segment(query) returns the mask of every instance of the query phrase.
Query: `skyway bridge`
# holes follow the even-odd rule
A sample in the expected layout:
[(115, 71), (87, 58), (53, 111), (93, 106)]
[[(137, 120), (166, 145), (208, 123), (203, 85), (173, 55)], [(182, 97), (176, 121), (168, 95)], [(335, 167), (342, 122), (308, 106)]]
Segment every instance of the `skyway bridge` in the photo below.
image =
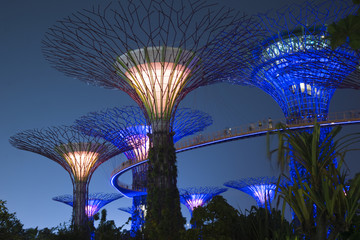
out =
[[(286, 123), (286, 119), (278, 119), (276, 120), (268, 119), (267, 122), (259, 124), (259, 122), (250, 123), (242, 126), (227, 128), (214, 132), (195, 135), (191, 138), (180, 141), (175, 144), (176, 152), (179, 153), (195, 149), (213, 145), (237, 140), (245, 138), (260, 136), (273, 132), (280, 130), (274, 127), (279, 123), (286, 124), (287, 128), (288, 129), (293, 130), (310, 128), (314, 126), (314, 122), (307, 119), (303, 119), (295, 121), (291, 124), (287, 124)], [(139, 165), (146, 163), (148, 159), (136, 162), (128, 160), (124, 162), (112, 172), (111, 184), (126, 196), (131, 197), (140, 193), (146, 194), (146, 189), (138, 189), (135, 187), (119, 182), (118, 178), (124, 173)], [(358, 124), (360, 123), (360, 110), (353, 110), (351, 111), (332, 113), (328, 114), (327, 121), (317, 121), (323, 127), (327, 127), (339, 125)]]

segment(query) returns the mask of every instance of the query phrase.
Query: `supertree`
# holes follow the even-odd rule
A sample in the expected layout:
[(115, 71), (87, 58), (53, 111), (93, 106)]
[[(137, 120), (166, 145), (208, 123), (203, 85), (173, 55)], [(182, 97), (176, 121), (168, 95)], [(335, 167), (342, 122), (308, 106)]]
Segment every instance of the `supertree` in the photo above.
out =
[[(114, 201), (123, 197), (121, 194), (117, 193), (92, 193), (88, 195), (88, 197), (85, 210), (87, 216), (89, 220), (93, 220), (94, 215), (103, 207), (108, 204)], [(73, 206), (73, 195), (69, 194), (65, 194), (67, 195), (63, 195), (52, 198), (55, 201), (61, 202), (71, 206), (72, 208)]]
[[(321, 3), (307, 2), (292, 5), (276, 11), (258, 15), (260, 22), (259, 27), (268, 33), (265, 40), (259, 39), (258, 48), (253, 51), (253, 68), (251, 72), (251, 79), (244, 81), (236, 76), (236, 70), (230, 78), (233, 83), (258, 87), (270, 95), (280, 106), (287, 120), (287, 124), (294, 124), (328, 120), (329, 103), (337, 88), (360, 88), (359, 73), (358, 67), (360, 56), (345, 44), (333, 50), (328, 39), (327, 25), (356, 11), (356, 7), (347, 0), (328, 0)], [(322, 128), (321, 139), (325, 138), (332, 128)], [(290, 163), (290, 172), (295, 177), (295, 163), (292, 159)], [(235, 63), (244, 60), (233, 53)], [(297, 166), (302, 175), (306, 174), (301, 167)], [(236, 36), (232, 37), (236, 43)]]
[(183, 227), (177, 185), (177, 174), (175, 150), (172, 137), (171, 120), (180, 101), (191, 91), (199, 87), (216, 82), (223, 77), (223, 72), (232, 70), (231, 68), (244, 68), (249, 66), (241, 63), (237, 65), (229, 64), (229, 51), (220, 51), (212, 46), (223, 39), (224, 32), (242, 32), (242, 44), (233, 44), (228, 41), (223, 45), (228, 44), (237, 49), (237, 54), (246, 57), (253, 28), (256, 24), (251, 17), (241, 16), (236, 12), (208, 4), (204, 1), (182, 0), (154, 0), (150, 1), (128, 0), (118, 2), (103, 8), (99, 7), (76, 13), (60, 21), (48, 30), (43, 41), (43, 53), (53, 66), (67, 75), (98, 86), (118, 89), (125, 92), (139, 104), (145, 114), (147, 120), (152, 127), (149, 169), (148, 210), (149, 237), (158, 239), (160, 235), (172, 239)]
[(27, 130), (10, 137), (10, 143), (16, 148), (36, 153), (44, 156), (54, 161), (59, 164), (69, 173), (73, 186), (73, 214), (72, 221), (74, 226), (87, 231), (87, 224), (86, 207), (88, 191), (88, 186), (93, 173), (102, 163), (115, 156), (130, 149), (125, 142), (116, 146), (99, 137), (90, 136), (85, 134), (71, 126), (60, 126), (58, 127), (50, 127), (42, 129)]
[(204, 206), (207, 203), (215, 196), (227, 191), (227, 188), (213, 187), (188, 187), (190, 188), (180, 189), (180, 201), (187, 207), (190, 212), (191, 216), (193, 215), (193, 211), (195, 208)]
[[(88, 134), (101, 137), (113, 143), (115, 146), (124, 141), (124, 136), (126, 136), (125, 140), (133, 149), (124, 153), (130, 162), (133, 164), (141, 162), (147, 159), (150, 145), (148, 134), (152, 132), (152, 127), (146, 125), (147, 123), (145, 116), (139, 107), (126, 106), (128, 107), (106, 109), (103, 111), (89, 113), (76, 121), (77, 128)], [(118, 170), (115, 170), (111, 179), (111, 184), (124, 195), (133, 198), (133, 208), (131, 233), (134, 234), (143, 226), (145, 214), (143, 210), (147, 207), (146, 200), (146, 196), (147, 174), (148, 164), (144, 163), (132, 168), (133, 179), (132, 190), (124, 188), (118, 180), (119, 176)], [(207, 114), (199, 111), (186, 108), (179, 108), (176, 112), (171, 126), (174, 133), (173, 139), (175, 143), (182, 138), (203, 130), (207, 127), (212, 124), (212, 118)]]
[(271, 207), (271, 203), (274, 197), (277, 186), (278, 179), (275, 177), (257, 177), (255, 178), (252, 177), (248, 178), (244, 178), (227, 182), (224, 185), (244, 192), (248, 194), (253, 197), (256, 201), (258, 206), (263, 208), (267, 207), (269, 210)]
[[(245, 81), (235, 76), (229, 79), (236, 83), (258, 87), (274, 98), (281, 108), (289, 124), (308, 121), (312, 122), (316, 119), (323, 121), (327, 119), (330, 100), (337, 88), (360, 88), (359, 74), (351, 74), (358, 68), (360, 56), (346, 45), (344, 45), (332, 50), (328, 38), (327, 25), (356, 11), (356, 7), (347, 0), (327, 0), (322, 3), (306, 2), (299, 4), (295, 4), (272, 13), (258, 15), (261, 23), (259, 27), (267, 32), (267, 39), (263, 40), (259, 39), (258, 48), (253, 51), (254, 63), (250, 81)], [(243, 59), (237, 59), (233, 54), (235, 61), (243, 61)]]

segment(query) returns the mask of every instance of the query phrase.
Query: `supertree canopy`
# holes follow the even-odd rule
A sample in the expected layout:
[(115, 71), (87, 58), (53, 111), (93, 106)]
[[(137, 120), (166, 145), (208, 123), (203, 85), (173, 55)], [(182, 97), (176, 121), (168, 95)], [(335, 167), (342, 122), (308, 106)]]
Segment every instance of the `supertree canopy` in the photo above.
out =
[[(76, 13), (60, 21), (48, 30), (43, 41), (43, 53), (53, 66), (67, 75), (102, 87), (119, 89), (125, 92), (139, 104), (152, 128), (151, 139), (151, 152), (149, 159), (149, 177), (148, 199), (149, 239), (158, 239), (161, 235), (169, 239), (176, 238), (183, 227), (177, 186), (177, 172), (175, 150), (170, 129), (170, 122), (180, 101), (191, 91), (199, 87), (219, 81), (223, 77), (222, 72), (232, 71), (232, 68), (247, 68), (247, 64), (229, 64), (230, 55), (227, 49), (236, 48), (239, 55), (248, 56), (247, 52), (253, 35), (252, 30), (256, 24), (251, 17), (241, 16), (235, 11), (207, 4), (206, 1), (182, 0), (154, 0), (150, 1), (128, 0), (114, 3), (103, 8), (99, 7)], [(225, 43), (233, 46), (220, 51), (213, 46), (223, 39), (224, 32), (229, 33), (235, 31), (241, 33), (242, 44), (233, 44), (228, 41)], [(161, 219), (167, 218), (166, 222)]]
[[(118, 142), (122, 143), (124, 136), (130, 147), (137, 146), (125, 153), (126, 156), (131, 163), (136, 163), (144, 161), (148, 158), (149, 144), (148, 134), (152, 132), (151, 126), (147, 126), (146, 118), (139, 107), (127, 106), (129, 107), (117, 108), (117, 107), (97, 112), (93, 112), (76, 120), (76, 124), (79, 129), (85, 133), (102, 137), (111, 142), (116, 146)], [(133, 197), (133, 202), (132, 225), (131, 232), (133, 236), (143, 225), (145, 216), (143, 208), (146, 207), (146, 195), (147, 174), (148, 164), (145, 163), (132, 168), (133, 178), (132, 190), (124, 188), (123, 184), (118, 179), (120, 175), (119, 170), (115, 170), (111, 179), (111, 183), (115, 188), (128, 197)], [(203, 130), (208, 126), (212, 124), (212, 118), (207, 114), (199, 111), (186, 108), (179, 108), (176, 113), (172, 121), (171, 129), (174, 134), (173, 139), (175, 143), (182, 138)]]
[(121, 207), (117, 209), (127, 213), (132, 214), (132, 209), (134, 208), (130, 207)]
[[(267, 40), (258, 39), (260, 43), (257, 49), (253, 51), (254, 63), (250, 81), (244, 81), (240, 78), (234, 77), (236, 83), (258, 87), (274, 98), (283, 111), (288, 123), (311, 122), (317, 119), (322, 121), (327, 119), (329, 104), (336, 88), (360, 88), (359, 74), (356, 70), (359, 65), (360, 56), (346, 45), (341, 46), (335, 49), (331, 49), (327, 29), (328, 25), (356, 11), (355, 5), (346, 0), (328, 0), (321, 3), (307, 2), (292, 5), (274, 12), (259, 15), (260, 22), (259, 27), (267, 32)], [(243, 61), (242, 58), (236, 61)]]
[(204, 206), (205, 204), (211, 200), (211, 198), (224, 192), (227, 191), (227, 188), (213, 187), (189, 187), (191, 188), (180, 189), (180, 200), (189, 210), (192, 217), (193, 211), (195, 208)]
[[(87, 202), (85, 210), (87, 217), (91, 220), (96, 213), (103, 207), (109, 203), (123, 197), (121, 194), (117, 193), (92, 193), (88, 195), (88, 197)], [(64, 195), (58, 196), (53, 198), (53, 200), (67, 204), (73, 207), (73, 195), (69, 194)]]
[[(220, 77), (222, 72), (229, 70), (227, 53), (211, 47), (223, 38), (224, 32), (239, 32), (242, 36), (241, 44), (233, 45), (232, 51), (237, 50), (239, 54), (246, 53), (254, 33), (250, 31), (256, 26), (253, 19), (245, 16), (241, 16), (235, 11), (208, 4), (204, 1), (193, 1), (189, 0), (175, 1), (135, 1), (129, 0), (116, 2), (103, 8), (99, 7), (78, 12), (60, 21), (48, 30), (43, 41), (43, 53), (55, 68), (69, 76), (74, 77), (94, 85), (122, 90), (130, 95), (142, 108), (146, 114), (147, 119), (153, 124), (159, 120), (159, 124), (152, 127), (166, 127), (177, 105), (186, 94), (197, 87), (213, 83)], [(237, 68), (248, 67), (241, 63)]]
[(44, 156), (58, 163), (69, 173), (73, 186), (73, 222), (75, 226), (82, 228), (87, 228), (87, 218), (85, 208), (87, 200), (88, 185), (93, 173), (102, 163), (115, 156), (130, 149), (126, 143), (120, 144), (117, 147), (101, 138), (87, 135), (83, 133), (71, 126), (61, 126), (59, 127), (51, 127), (43, 129), (26, 130), (15, 135), (10, 138), (10, 142), (13, 146), (22, 150), (30, 151)]
[[(130, 162), (135, 163), (143, 161), (148, 158), (149, 144), (148, 134), (152, 132), (151, 126), (148, 126), (144, 115), (139, 107), (128, 106), (120, 108), (117, 107), (97, 112), (92, 112), (82, 117), (75, 121), (76, 127), (85, 133), (95, 136), (99, 136), (111, 142), (116, 146), (120, 143), (120, 146), (125, 140), (132, 149), (124, 153)], [(212, 124), (212, 118), (206, 113), (196, 110), (192, 110), (188, 108), (181, 108), (177, 110), (171, 125), (172, 132), (174, 133), (173, 139), (175, 143), (182, 138), (203, 130), (207, 127)], [(133, 186), (137, 189), (142, 189), (143, 192), (146, 192), (146, 182), (147, 164), (143, 164), (133, 168)], [(112, 174), (116, 176), (112, 178), (112, 185), (120, 191), (117, 184), (117, 171)], [(121, 192), (131, 198), (131, 193), (127, 194), (126, 192)]]
[(267, 207), (270, 208), (272, 201), (274, 197), (278, 179), (275, 177), (259, 177), (255, 178), (249, 177), (251, 178), (244, 178), (236, 180), (231, 181), (224, 183), (225, 186), (240, 190), (241, 191), (248, 194), (253, 197), (256, 201), (258, 206), (263, 208)]

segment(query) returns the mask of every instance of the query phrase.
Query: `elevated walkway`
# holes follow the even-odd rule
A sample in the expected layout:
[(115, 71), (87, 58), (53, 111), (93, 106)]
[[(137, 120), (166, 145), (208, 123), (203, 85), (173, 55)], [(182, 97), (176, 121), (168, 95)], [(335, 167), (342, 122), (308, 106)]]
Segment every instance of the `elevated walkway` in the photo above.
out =
[[(245, 138), (254, 137), (264, 135), (269, 132), (279, 131), (274, 127), (280, 122), (285, 124), (287, 119), (269, 120), (265, 125), (263, 122), (259, 125), (258, 123), (251, 123), (246, 125), (224, 129), (219, 131), (206, 134), (202, 134), (196, 135), (189, 139), (181, 141), (175, 144), (176, 151), (177, 153), (221, 143), (228, 142)], [(118, 181), (118, 178), (124, 173), (133, 168), (142, 164), (146, 163), (148, 159), (137, 162), (131, 161), (125, 161), (117, 168), (112, 173), (111, 184), (126, 196), (130, 197), (138, 195), (146, 194), (145, 189), (136, 189), (129, 185), (123, 184)], [(360, 110), (349, 111), (336, 113), (329, 113), (326, 121), (317, 122), (323, 127), (330, 126), (353, 124), (360, 124)], [(288, 129), (294, 130), (297, 129), (304, 129), (313, 127), (313, 122), (305, 119), (296, 121), (292, 124), (288, 124)]]

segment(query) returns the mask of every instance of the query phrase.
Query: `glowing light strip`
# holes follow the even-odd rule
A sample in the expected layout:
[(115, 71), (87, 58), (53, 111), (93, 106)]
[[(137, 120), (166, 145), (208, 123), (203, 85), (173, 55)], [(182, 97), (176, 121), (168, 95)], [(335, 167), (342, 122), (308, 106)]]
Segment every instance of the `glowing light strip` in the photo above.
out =
[[(177, 150), (176, 149), (176, 153), (184, 152), (190, 150), (203, 147), (225, 142), (233, 141), (238, 139), (250, 137), (263, 135), (269, 132), (274, 132), (279, 131), (276, 129), (272, 129), (274, 130), (265, 131), (261, 131), (253, 133), (245, 134), (243, 135), (230, 137), (209, 142), (200, 144)], [(111, 185), (115, 188), (126, 197), (130, 199), (131, 192), (135, 192), (128, 189), (122, 188), (115, 183), (117, 183), (117, 179), (125, 172), (137, 166), (145, 163), (149, 161), (148, 159), (147, 159), (143, 161), (127, 167), (121, 170), (112, 176), (111, 181)], [(338, 125), (359, 124), (360, 120), (353, 120), (355, 121), (333, 122), (325, 123), (321, 123), (320, 126), (333, 126)], [(287, 129), (293, 130), (300, 129), (311, 128), (315, 125), (312, 124), (310, 125), (302, 126), (290, 127)], [(127, 194), (123, 193), (124, 190)]]

